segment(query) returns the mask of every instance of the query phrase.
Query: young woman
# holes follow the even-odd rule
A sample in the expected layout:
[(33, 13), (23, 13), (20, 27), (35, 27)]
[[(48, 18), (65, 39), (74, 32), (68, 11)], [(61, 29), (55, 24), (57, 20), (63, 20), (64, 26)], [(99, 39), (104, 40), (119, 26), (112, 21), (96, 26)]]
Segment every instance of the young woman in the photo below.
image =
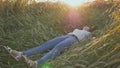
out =
[[(6, 47), (5, 45), (5, 47), (12, 56), (14, 58), (18, 61), (22, 60), (26, 60), (24, 61), (28, 64), (29, 68), (37, 68), (38, 64), (40, 64), (44, 62), (49, 59), (53, 59), (55, 58), (62, 52), (66, 49), (70, 48), (72, 45), (73, 44), (77, 42), (79, 42), (83, 40), (90, 39), (92, 38), (91, 34), (90, 29), (88, 26), (84, 26), (82, 30), (76, 29), (72, 32), (71, 32), (66, 35), (54, 38), (55, 39), (50, 40), (43, 44), (31, 49), (23, 51), (18, 51), (14, 50), (9, 47)], [(50, 50), (48, 53), (41, 58), (37, 60), (33, 61), (27, 58), (30, 56), (43, 53), (44, 52), (48, 50)]]

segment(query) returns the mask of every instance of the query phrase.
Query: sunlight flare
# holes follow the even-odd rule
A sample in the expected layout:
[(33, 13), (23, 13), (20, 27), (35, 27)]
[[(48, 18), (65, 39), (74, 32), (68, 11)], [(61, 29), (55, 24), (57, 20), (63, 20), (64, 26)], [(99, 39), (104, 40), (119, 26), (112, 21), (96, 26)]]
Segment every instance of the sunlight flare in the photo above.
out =
[(63, 2), (73, 7), (76, 7), (81, 5), (85, 3), (85, 0), (63, 0)]
[(73, 7), (76, 7), (82, 5), (87, 2), (92, 2), (96, 0), (34, 0), (37, 2), (48, 2), (46, 1), (55, 2), (62, 2), (67, 4)]

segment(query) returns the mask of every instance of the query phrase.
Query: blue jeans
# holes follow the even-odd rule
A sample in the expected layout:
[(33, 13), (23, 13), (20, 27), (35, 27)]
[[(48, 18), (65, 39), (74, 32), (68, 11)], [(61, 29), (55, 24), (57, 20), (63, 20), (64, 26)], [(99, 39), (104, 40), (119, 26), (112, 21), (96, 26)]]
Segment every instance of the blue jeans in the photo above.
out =
[(72, 44), (78, 41), (76, 37), (71, 35), (66, 35), (58, 37), (57, 37), (51, 40), (50, 40), (43, 44), (31, 49), (24, 51), (23, 50), (23, 54), (27, 56), (28, 57), (32, 55), (40, 54), (48, 50), (50, 50), (46, 55), (41, 58), (37, 60), (38, 64), (40, 64), (49, 59), (54, 59), (55, 58), (62, 52), (66, 49), (70, 48)]

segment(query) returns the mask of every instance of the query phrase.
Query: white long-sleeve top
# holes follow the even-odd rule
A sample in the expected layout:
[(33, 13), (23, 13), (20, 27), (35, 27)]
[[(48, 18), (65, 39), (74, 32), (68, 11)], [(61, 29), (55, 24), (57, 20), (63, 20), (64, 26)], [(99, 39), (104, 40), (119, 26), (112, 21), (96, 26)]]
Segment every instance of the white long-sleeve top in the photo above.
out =
[(82, 30), (76, 29), (72, 32), (71, 32), (67, 34), (72, 35), (76, 36), (79, 41), (82, 41), (83, 40), (92, 38), (91, 32), (89, 32), (85, 30)]

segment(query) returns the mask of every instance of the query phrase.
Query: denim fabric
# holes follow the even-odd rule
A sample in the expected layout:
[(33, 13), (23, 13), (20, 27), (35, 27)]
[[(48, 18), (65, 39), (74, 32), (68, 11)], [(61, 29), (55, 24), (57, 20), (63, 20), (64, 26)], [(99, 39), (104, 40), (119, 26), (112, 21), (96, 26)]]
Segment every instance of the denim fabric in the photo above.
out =
[(70, 48), (72, 44), (78, 41), (76, 37), (71, 35), (65, 35), (63, 36), (57, 37), (51, 40), (50, 40), (43, 44), (31, 49), (24, 51), (23, 52), (24, 55), (29, 56), (33, 55), (40, 54), (48, 50), (50, 50), (46, 55), (36, 61), (38, 61), (38, 65), (39, 64), (49, 59), (54, 59), (55, 58), (62, 52), (66, 49)]

